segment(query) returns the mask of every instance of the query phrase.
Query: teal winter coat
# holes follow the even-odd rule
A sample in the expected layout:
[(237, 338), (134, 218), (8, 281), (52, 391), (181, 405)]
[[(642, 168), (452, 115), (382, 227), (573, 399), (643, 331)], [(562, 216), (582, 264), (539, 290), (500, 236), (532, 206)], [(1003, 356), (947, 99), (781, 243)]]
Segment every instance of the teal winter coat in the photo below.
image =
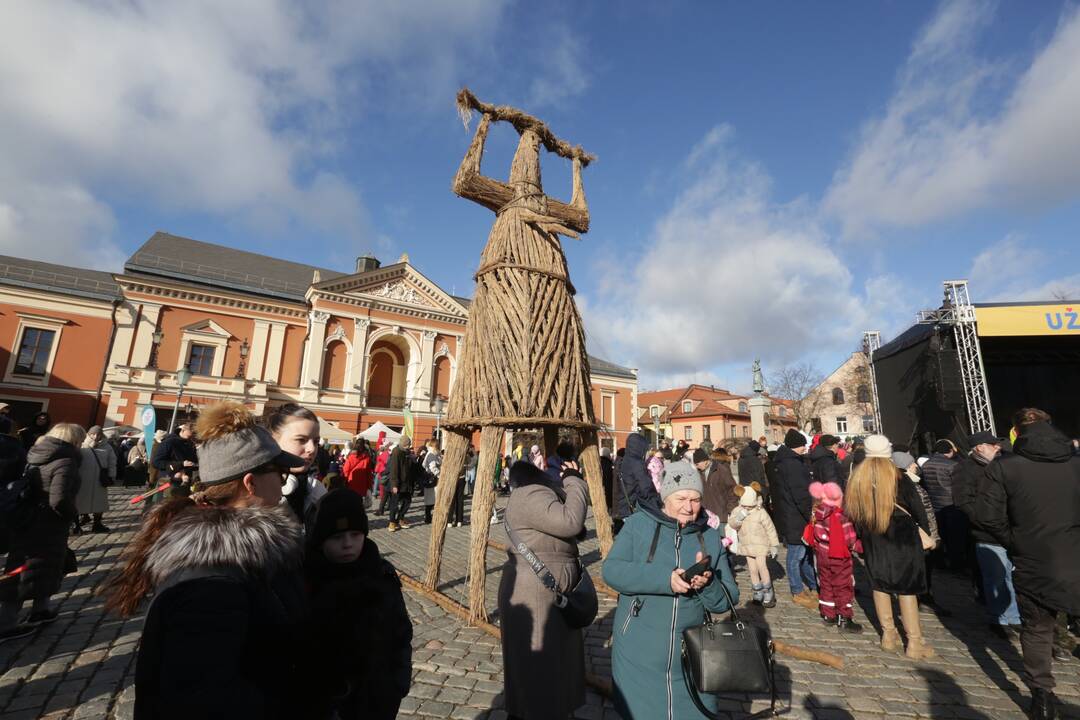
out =
[[(625, 523), (604, 563), (602, 573), (604, 581), (620, 593), (613, 632), (612, 665), (616, 707), (625, 720), (680, 720), (703, 717), (694, 704), (684, 684), (681, 662), (682, 630), (705, 623), (705, 610), (716, 613), (728, 611), (729, 603), (720, 583), (726, 587), (734, 602), (738, 603), (738, 591), (719, 532), (707, 526), (703, 511), (698, 521), (680, 529), (675, 521), (650, 506), (641, 506)], [(676, 568), (689, 568), (702, 548), (712, 558), (713, 580), (698, 593), (675, 595), (670, 586), (671, 573)], [(715, 701), (709, 695), (702, 695), (705, 705), (715, 711)], [(650, 562), (649, 555), (655, 538), (656, 545)]]

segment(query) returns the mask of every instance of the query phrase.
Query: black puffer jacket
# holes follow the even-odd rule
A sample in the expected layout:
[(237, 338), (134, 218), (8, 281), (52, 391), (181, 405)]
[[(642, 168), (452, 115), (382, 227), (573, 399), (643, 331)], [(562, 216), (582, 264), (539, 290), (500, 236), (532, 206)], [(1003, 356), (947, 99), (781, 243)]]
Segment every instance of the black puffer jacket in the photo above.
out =
[(847, 474), (834, 453), (823, 446), (817, 445), (808, 455), (813, 475), (813, 480), (823, 483), (831, 482), (839, 485), (842, 489), (846, 489)]
[(621, 478), (627, 494), (630, 506), (634, 511), (644, 503), (656, 508), (661, 506), (660, 499), (646, 466), (645, 455), (649, 447), (648, 441), (642, 434), (631, 434), (627, 439), (626, 452), (621, 465)]
[(811, 481), (809, 465), (805, 457), (796, 453), (785, 445), (781, 445), (775, 455), (773, 462), (776, 477), (775, 486), (772, 490), (773, 518), (778, 532), (787, 544), (796, 544), (801, 542), (802, 534), (811, 517), (812, 499), (809, 493), (809, 486)]
[(760, 484), (763, 489), (768, 487), (768, 481), (759, 455), (760, 445), (755, 441), (750, 441), (740, 453), (737, 463), (739, 485), (750, 486), (754, 481)]
[(958, 464), (956, 460), (941, 454), (935, 453), (930, 456), (921, 468), (922, 486), (929, 496), (935, 512), (939, 511), (953, 504), (952, 489), (952, 476)]
[(311, 676), (316, 670), (307, 650), (308, 624), (307, 601), (301, 571), (301, 530), (288, 509), (279, 505), (272, 508), (192, 508), (182, 511), (168, 525), (149, 552), (145, 566), (157, 591), (146, 616), (135, 672), (135, 718), (161, 720), (195, 718), (282, 719), (320, 717), (312, 712), (314, 698), (309, 697)]
[(1025, 427), (1013, 446), (1014, 455), (1004, 457), (988, 466), (989, 481), (976, 502), (976, 515), (981, 526), (1008, 550), (1014, 565), (1013, 581), (1017, 592), (1028, 595), (1048, 607), (1074, 615), (1080, 615), (1080, 564), (1076, 558), (1076, 548), (1080, 547), (1080, 458), (1073, 455), (1070, 440), (1048, 423), (1040, 422)]
[(57, 592), (63, 577), (67, 548), (68, 528), (77, 516), (75, 500), (80, 484), (79, 466), (81, 458), (79, 450), (72, 445), (53, 437), (43, 437), (27, 452), (27, 463), (35, 468), (29, 491), (30, 499), (19, 512), (10, 536), (10, 546), (5, 565), (5, 573), (25, 563), (29, 566), (28, 571), (15, 580), (0, 583), (0, 600), (12, 601), (21, 598), (47, 597)]
[(976, 510), (977, 499), (984, 492), (990, 479), (988, 475), (988, 464), (977, 459), (974, 453), (961, 461), (953, 472), (951, 478), (951, 490), (954, 504), (968, 517), (973, 540), (978, 543), (998, 544), (998, 541), (983, 528), (979, 521)]

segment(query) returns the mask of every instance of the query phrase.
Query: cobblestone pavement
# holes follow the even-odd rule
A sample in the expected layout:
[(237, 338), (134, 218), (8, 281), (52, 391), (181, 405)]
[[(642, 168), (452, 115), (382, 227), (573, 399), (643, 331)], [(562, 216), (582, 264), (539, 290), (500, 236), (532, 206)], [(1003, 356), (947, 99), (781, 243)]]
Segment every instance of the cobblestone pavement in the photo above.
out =
[[(1027, 694), (1018, 674), (1021, 670), (1019, 643), (999, 640), (986, 632), (981, 609), (974, 605), (964, 580), (935, 574), (935, 586), (943, 604), (955, 612), (949, 619), (923, 614), (924, 632), (940, 654), (938, 659), (918, 664), (881, 652), (866, 613), (873, 613), (868, 590), (860, 577), (856, 618), (868, 627), (862, 636), (841, 636), (822, 625), (815, 614), (794, 605), (783, 591), (775, 609), (743, 613), (757, 622), (767, 624), (776, 639), (844, 656), (845, 671), (779, 656), (777, 672), (781, 703), (786, 718), (861, 718), (916, 717), (992, 720), (1024, 717)], [(66, 578), (58, 596), (60, 619), (29, 638), (0, 645), (0, 715), (6, 720), (29, 718), (130, 718), (132, 713), (134, 660), (143, 618), (120, 619), (105, 615), (94, 592), (106, 577), (137, 526), (140, 514), (126, 503), (133, 490), (111, 489), (113, 511), (105, 519), (114, 531), (106, 535), (84, 535), (70, 539), (79, 561), (79, 572)], [(401, 706), (400, 717), (436, 717), (463, 720), (504, 720), (500, 647), (496, 639), (464, 623), (425, 598), (407, 592), (406, 599), (415, 627), (413, 689)], [(423, 573), (429, 534), (420, 505), (410, 515), (411, 528), (391, 535), (385, 531), (385, 518), (373, 518), (372, 535), (386, 555), (401, 570), (417, 578)], [(441, 590), (462, 603), (467, 589), (464, 579), (469, 527), (448, 529)], [(609, 640), (614, 602), (601, 596), (601, 619), (587, 633), (586, 648), (592, 673), (610, 676)], [(1080, 719), (1080, 661), (1069, 659), (1054, 664), (1063, 718)], [(721, 700), (721, 707), (735, 719), (767, 706), (764, 697), (732, 696)], [(610, 704), (593, 691), (574, 717), (596, 719), (618, 718)], [(489, 554), (488, 607), (496, 623), (495, 600), (503, 554), (493, 549)], [(595, 577), (601, 572), (595, 536), (591, 534), (582, 551)], [(741, 587), (747, 592), (747, 573), (736, 569)], [(506, 541), (499, 526), (492, 527), (492, 539)], [(782, 576), (782, 565), (772, 564), (775, 577)]]

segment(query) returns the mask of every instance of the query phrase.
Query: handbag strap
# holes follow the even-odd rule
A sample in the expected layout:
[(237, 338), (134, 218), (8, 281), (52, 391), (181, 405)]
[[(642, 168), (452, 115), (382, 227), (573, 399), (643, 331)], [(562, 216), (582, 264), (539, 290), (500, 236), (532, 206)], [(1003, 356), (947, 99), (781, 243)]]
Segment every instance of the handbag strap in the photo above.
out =
[(555, 594), (557, 608), (564, 608), (567, 602), (565, 597), (559, 589), (557, 580), (542, 561), (531, 550), (511, 527), (508, 520), (504, 519), (503, 526), (514, 549), (520, 556), (524, 558), (544, 586)]
[(661, 525), (658, 521), (655, 526), (654, 531), (648, 555), (645, 563), (652, 563), (657, 549), (661, 529)]

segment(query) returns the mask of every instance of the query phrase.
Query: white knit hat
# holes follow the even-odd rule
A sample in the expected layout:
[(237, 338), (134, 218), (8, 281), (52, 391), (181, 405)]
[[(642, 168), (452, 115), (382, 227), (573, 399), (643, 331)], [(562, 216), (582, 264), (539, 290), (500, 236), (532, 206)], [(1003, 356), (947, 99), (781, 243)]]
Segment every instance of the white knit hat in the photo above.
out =
[(866, 437), (863, 443), (867, 458), (883, 458), (892, 460), (892, 445), (888, 438), (883, 435), (874, 434)]

